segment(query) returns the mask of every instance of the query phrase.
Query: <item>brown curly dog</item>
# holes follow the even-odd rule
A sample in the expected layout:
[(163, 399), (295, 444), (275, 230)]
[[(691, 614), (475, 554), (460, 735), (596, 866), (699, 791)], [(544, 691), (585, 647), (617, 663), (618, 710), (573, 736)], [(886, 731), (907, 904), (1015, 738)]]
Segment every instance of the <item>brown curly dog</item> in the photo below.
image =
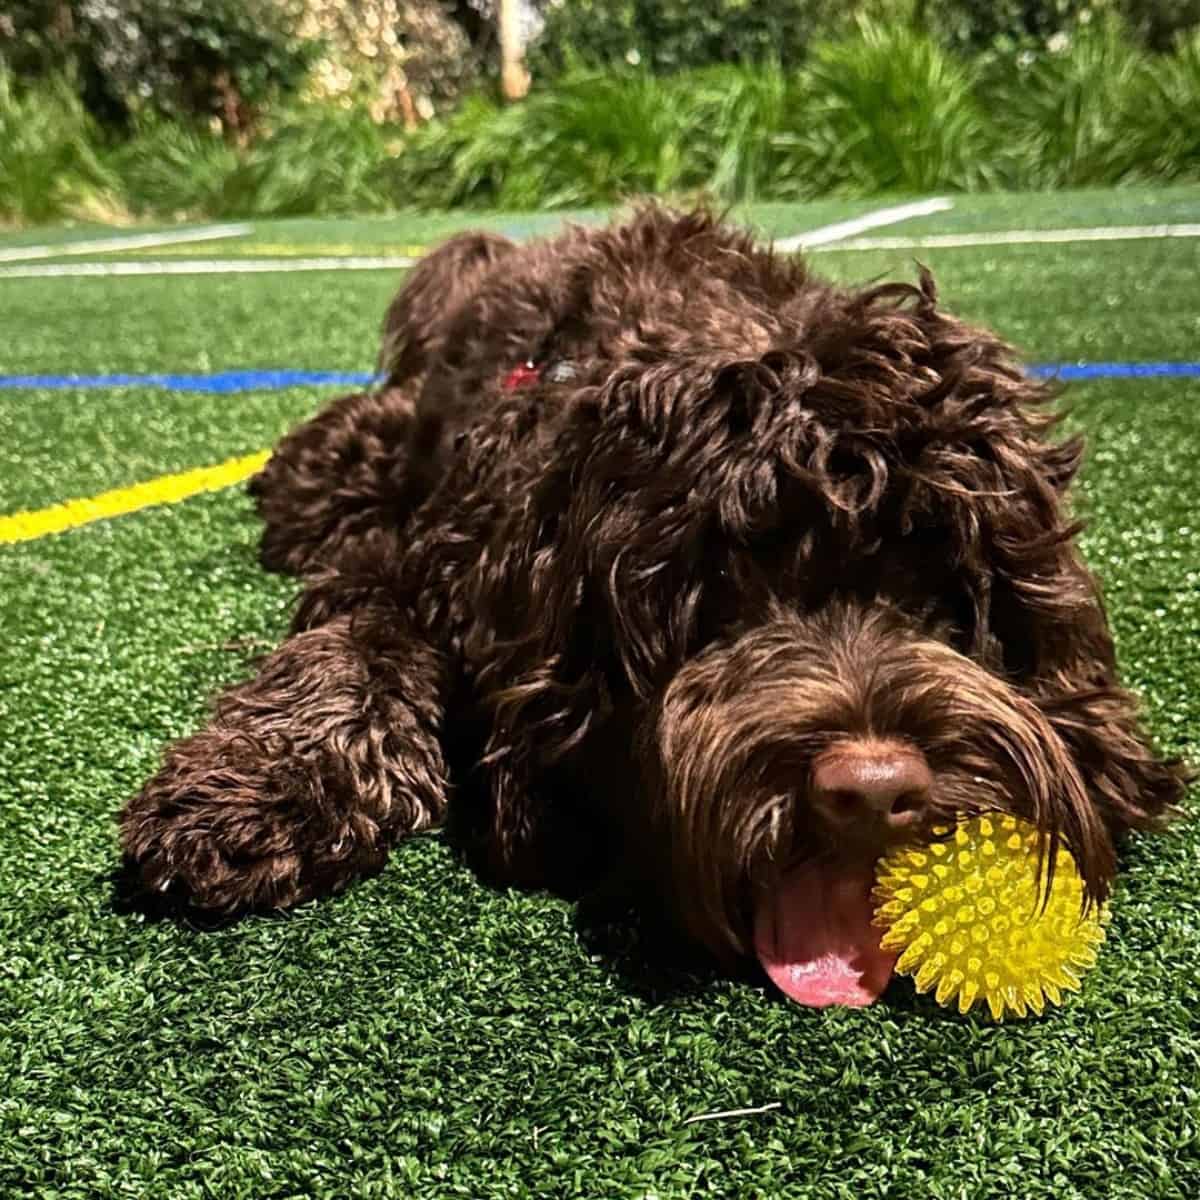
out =
[[(1107, 894), (1121, 832), (1154, 824), (1180, 799), (1186, 773), (1148, 746), (1131, 697), (1118, 683), (1107, 620), (1063, 499), (1083, 451), (1079, 439), (1053, 440), (1048, 387), (1024, 374), (1002, 341), (939, 310), (932, 278), (847, 292), (703, 212), (680, 215), (649, 206), (624, 223), (523, 246), (486, 234), (457, 236), (418, 265), (387, 313), (381, 389), (340, 399), (286, 438), (250, 487), (264, 521), (263, 564), (304, 579), (290, 635), (252, 678), (221, 695), (209, 726), (169, 748), (164, 765), (120, 815), (124, 850), (143, 886), (219, 913), (293, 905), (378, 870), (399, 838), (454, 818), (490, 880), (521, 885), (617, 888), (659, 910), (719, 959), (814, 965), (787, 990), (799, 1001), (866, 1003), (883, 989), (892, 965), (869, 932), (868, 889), (879, 853), (951, 816), (998, 808), (1025, 816), (1074, 853), (1092, 899)], [(841, 990), (820, 977), (826, 960), (850, 961), (857, 978)]]

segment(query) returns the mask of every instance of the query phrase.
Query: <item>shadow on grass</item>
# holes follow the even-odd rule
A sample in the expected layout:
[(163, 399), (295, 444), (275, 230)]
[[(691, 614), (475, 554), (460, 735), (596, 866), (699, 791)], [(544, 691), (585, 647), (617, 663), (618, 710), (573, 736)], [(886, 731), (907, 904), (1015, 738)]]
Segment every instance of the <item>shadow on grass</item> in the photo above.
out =
[(641, 999), (655, 1003), (701, 994), (717, 981), (733, 976), (746, 982), (762, 982), (766, 979), (748, 966), (735, 974), (723, 969), (705, 952), (687, 942), (665, 922), (635, 908), (629, 900), (613, 896), (596, 895), (581, 898), (575, 905), (573, 916), (575, 931), (587, 953), (601, 960), (612, 969), (623, 986)]
[(164, 892), (146, 888), (140, 878), (136, 865), (127, 858), (103, 876), (110, 889), (110, 910), (122, 917), (139, 916), (148, 923), (170, 922), (197, 932), (214, 932), (237, 923), (245, 914), (215, 914), (198, 908), (188, 902), (187, 898), (173, 887)]
[[(719, 964), (705, 952), (689, 945), (667, 925), (615, 900), (588, 897), (575, 906), (575, 929), (587, 951), (603, 959), (616, 973), (623, 986), (648, 1003), (662, 1003), (704, 994), (714, 983), (731, 980), (761, 989), (768, 1003), (804, 1011), (779, 992), (756, 961), (750, 958), (731, 968)], [(919, 995), (910, 979), (894, 975), (877, 1004), (899, 1020), (961, 1024), (963, 1019), (956, 1010), (939, 1006), (931, 994)]]
[[(98, 882), (109, 889), (109, 912), (122, 917), (139, 917), (147, 924), (171, 923), (187, 931), (199, 934), (214, 933), (228, 929), (247, 920), (288, 923), (294, 919), (297, 910), (264, 907), (243, 909), (230, 913), (218, 913), (195, 906), (179, 885), (174, 884), (165, 891), (148, 888), (142, 881), (135, 863), (126, 858), (117, 866), (101, 874)], [(317, 903), (326, 903), (337, 897), (327, 896)]]
[[(664, 920), (635, 907), (629, 898), (595, 893), (573, 901), (573, 930), (588, 954), (599, 959), (613, 971), (622, 989), (652, 1005), (701, 997), (717, 983), (732, 981), (761, 989), (767, 1002), (787, 1007), (792, 1005), (770, 982), (756, 960), (748, 959), (732, 966), (718, 963), (710, 954), (686, 940)], [(122, 917), (137, 917), (149, 924), (170, 923), (200, 936), (225, 930), (247, 919), (289, 921), (291, 913), (281, 910), (259, 910), (219, 915), (192, 905), (185, 894), (173, 887), (164, 892), (145, 888), (134, 863), (127, 859), (105, 873), (97, 881), (109, 887), (110, 911)], [(894, 977), (879, 1002), (894, 1015), (926, 1021), (962, 1021), (957, 1012), (939, 1007), (930, 995), (918, 995), (910, 979)]]

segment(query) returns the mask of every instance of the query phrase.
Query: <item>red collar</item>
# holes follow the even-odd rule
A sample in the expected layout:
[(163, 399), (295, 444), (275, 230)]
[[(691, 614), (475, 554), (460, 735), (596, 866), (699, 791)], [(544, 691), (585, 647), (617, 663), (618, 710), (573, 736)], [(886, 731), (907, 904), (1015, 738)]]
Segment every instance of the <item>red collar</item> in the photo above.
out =
[(505, 392), (509, 392), (534, 386), (541, 381), (542, 367), (537, 365), (531, 360), (527, 360), (526, 362), (515, 367), (504, 377), (502, 387)]

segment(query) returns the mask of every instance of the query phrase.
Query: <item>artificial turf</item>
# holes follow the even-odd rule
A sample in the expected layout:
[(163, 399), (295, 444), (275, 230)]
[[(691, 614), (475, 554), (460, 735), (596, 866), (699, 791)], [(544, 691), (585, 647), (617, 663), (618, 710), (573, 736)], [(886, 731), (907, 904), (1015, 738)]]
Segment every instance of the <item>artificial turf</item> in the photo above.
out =
[[(114, 809), (155, 765), (162, 741), (193, 729), (213, 688), (238, 677), (285, 624), (291, 586), (256, 568), (254, 519), (238, 490), (0, 550), (0, 1194), (57, 1197), (629, 1196), (950, 1197), (1193, 1197), (1200, 1193), (1200, 836), (1194, 823), (1130, 845), (1107, 944), (1083, 994), (1039, 1020), (1004, 1025), (946, 1014), (899, 983), (867, 1011), (794, 1009), (750, 980), (716, 980), (650, 962), (627, 929), (581, 930), (571, 907), (545, 895), (493, 892), (474, 881), (435, 834), (404, 844), (383, 874), (334, 900), (208, 932), (127, 912), (113, 894)], [(1073, 384), (1071, 422), (1092, 441), (1078, 502), (1090, 522), (1084, 547), (1105, 585), (1125, 677), (1144, 694), (1150, 723), (1164, 748), (1200, 759), (1200, 379)], [(370, 369), (377, 322), (394, 280), (380, 274), (222, 278), (6, 280), (0, 286), (0, 373), (219, 370), (247, 366)], [(952, 308), (1005, 332), (1038, 361), (1200, 358), (1199, 241), (924, 251)], [(231, 395), (70, 389), (0, 391), (0, 512), (29, 507), (257, 449), (322, 402), (313, 389)], [(1164, 192), (970, 201), (972, 227), (1175, 220), (1200, 193)], [(912, 253), (822, 254), (816, 267), (848, 281), (912, 272)], [(378, 222), (306, 228), (314, 244), (377, 240)], [(824, 211), (758, 214), (782, 233), (832, 220)], [(763, 1114), (684, 1124), (688, 1116), (778, 1102)], [(425, 229), (392, 223), (396, 242), (421, 240)], [(256, 239), (285, 243), (289, 231), (259, 224)]]

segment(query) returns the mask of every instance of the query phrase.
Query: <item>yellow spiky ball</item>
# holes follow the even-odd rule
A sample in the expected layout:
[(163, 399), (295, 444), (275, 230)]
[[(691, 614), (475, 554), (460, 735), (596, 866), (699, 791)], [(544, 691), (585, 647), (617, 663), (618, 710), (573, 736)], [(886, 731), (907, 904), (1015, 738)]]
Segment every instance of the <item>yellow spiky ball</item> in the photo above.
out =
[(957, 997), (958, 1010), (964, 1014), (982, 998), (996, 1020), (1009, 1014), (1043, 1013), (1046, 1000), (1059, 1005), (1063, 991), (1079, 989), (1081, 976), (1094, 964), (1108, 918), (1107, 905), (1082, 911), (1083, 885), (1072, 856), (1064, 847), (1057, 851), (1053, 883), (1047, 903), (1038, 879), (1038, 832), (1033, 825), (1008, 814), (984, 814), (934, 831), (942, 840), (894, 849), (879, 864), (874, 892), (875, 924), (885, 930), (880, 942), (883, 949), (900, 951), (896, 972), (913, 976), (919, 993), (935, 988), (936, 1001), (946, 1007)]

